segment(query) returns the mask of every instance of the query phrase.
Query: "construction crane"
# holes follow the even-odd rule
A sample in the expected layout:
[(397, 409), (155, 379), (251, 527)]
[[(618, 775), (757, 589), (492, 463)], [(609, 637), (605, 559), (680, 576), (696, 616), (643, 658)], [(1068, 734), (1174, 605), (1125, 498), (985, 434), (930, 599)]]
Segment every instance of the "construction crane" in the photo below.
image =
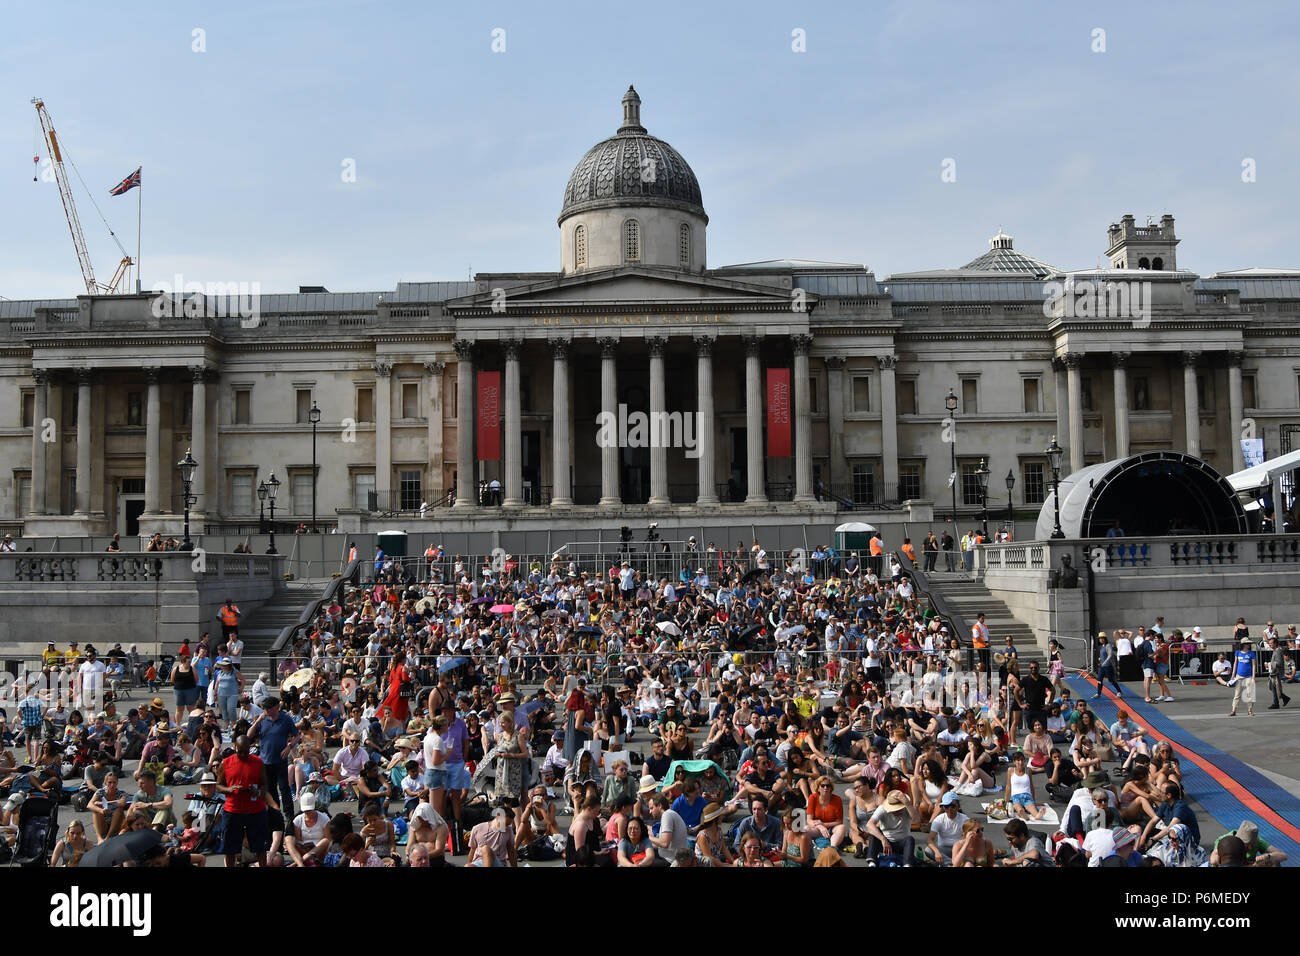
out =
[(88, 294), (117, 294), (122, 281), (133, 261), (109, 226), (92, 195), (91, 200), (122, 255), (112, 279), (108, 284), (97, 283), (66, 173), (62, 154), (53, 125), (42, 99), (35, 97), (31, 101), (35, 107), (49, 154), (52, 167)]

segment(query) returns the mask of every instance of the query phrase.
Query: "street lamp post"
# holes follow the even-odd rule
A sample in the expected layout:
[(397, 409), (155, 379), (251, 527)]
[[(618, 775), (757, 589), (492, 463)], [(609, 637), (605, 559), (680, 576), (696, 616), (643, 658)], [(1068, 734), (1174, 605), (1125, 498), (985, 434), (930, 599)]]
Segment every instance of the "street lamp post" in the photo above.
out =
[(261, 482), (258, 489), (258, 497), (264, 501), (269, 501), (270, 507), (270, 523), (269, 527), (270, 541), (266, 554), (276, 554), (274, 524), (275, 503), (280, 483), (272, 471), (268, 480)]
[(951, 474), (950, 485), (952, 496), (952, 514), (953, 536), (956, 537), (957, 527), (956, 497), (957, 475), (957, 468), (955, 454), (955, 415), (958, 404), (958, 399), (951, 387), (949, 392), (945, 399), (945, 406), (949, 414), (951, 433), (950, 449), (951, 453)]
[(317, 427), (321, 419), (321, 411), (314, 401), (309, 413), (309, 417), (312, 427), (312, 533), (317, 533)]
[(1013, 471), (1009, 469), (1005, 481), (1008, 494), (1008, 510), (1007, 531), (1009, 539), (1013, 537), (1013, 507), (1012, 494), (1015, 483), (1015, 477)]
[(265, 533), (267, 529), (265, 504), (268, 494), (268, 490), (266, 482), (264, 480), (259, 483), (257, 490), (257, 495), (259, 499), (259, 533)]
[(982, 536), (986, 541), (988, 537), (987, 520), (987, 496), (990, 473), (985, 459), (981, 459), (979, 465), (974, 473), (979, 486), (981, 500)]
[(1045, 452), (1051, 467), (1053, 482), (1054, 520), (1054, 530), (1050, 537), (1054, 539), (1060, 539), (1065, 537), (1060, 522), (1059, 482), (1060, 468), (1063, 455), (1063, 450), (1058, 444), (1055, 436), (1052, 436), (1051, 441)]
[(192, 478), (199, 463), (192, 457), (191, 450), (187, 449), (185, 457), (177, 463), (183, 485), (184, 535), (182, 549), (187, 552), (194, 550), (190, 534), (189, 514), (191, 505), (197, 502), (192, 495)]

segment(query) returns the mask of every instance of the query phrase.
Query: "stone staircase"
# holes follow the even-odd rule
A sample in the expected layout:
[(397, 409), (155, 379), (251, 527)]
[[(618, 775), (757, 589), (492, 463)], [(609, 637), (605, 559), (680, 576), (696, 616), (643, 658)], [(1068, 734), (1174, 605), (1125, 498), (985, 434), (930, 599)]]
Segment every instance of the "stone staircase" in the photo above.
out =
[(239, 629), (240, 636), (244, 643), (242, 670), (246, 680), (255, 679), (260, 671), (269, 671), (269, 651), (285, 627), (296, 623), (307, 605), (320, 597), (329, 583), (328, 579), (298, 580), (286, 582), (284, 591), (265, 603), (241, 621)]
[[(982, 611), (989, 630), (991, 652), (996, 653), (1004, 646), (1006, 636), (1012, 636), (1021, 663), (1022, 673), (1027, 673), (1027, 663), (1039, 660), (1042, 672), (1046, 673), (1047, 649), (1039, 645), (1032, 629), (1015, 618), (1005, 603), (995, 598), (982, 582), (974, 579), (969, 573), (935, 571), (927, 575), (931, 590), (940, 593), (954, 613), (964, 618), (971, 625)], [(964, 646), (969, 643), (970, 637), (968, 633), (960, 636)]]

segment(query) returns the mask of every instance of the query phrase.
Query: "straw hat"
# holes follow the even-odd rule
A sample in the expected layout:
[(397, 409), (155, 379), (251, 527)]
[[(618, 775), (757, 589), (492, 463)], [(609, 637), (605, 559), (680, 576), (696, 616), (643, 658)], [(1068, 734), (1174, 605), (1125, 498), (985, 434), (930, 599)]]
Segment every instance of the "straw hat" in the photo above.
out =
[(717, 803), (710, 803), (704, 808), (701, 818), (701, 824), (707, 824), (723, 816), (726, 811), (722, 805)]
[(651, 774), (646, 774), (641, 777), (638, 792), (644, 794), (658, 789), (658, 782)]

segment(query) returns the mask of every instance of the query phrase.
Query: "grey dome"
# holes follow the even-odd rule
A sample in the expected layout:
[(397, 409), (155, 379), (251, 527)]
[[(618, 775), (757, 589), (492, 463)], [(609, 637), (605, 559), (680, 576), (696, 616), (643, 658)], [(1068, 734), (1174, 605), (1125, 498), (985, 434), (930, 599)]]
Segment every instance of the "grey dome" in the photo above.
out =
[[(633, 87), (623, 97), (624, 122), (615, 135), (593, 146), (574, 168), (566, 187), (560, 221), (573, 213), (610, 206), (630, 205), (639, 206), (656, 205), (687, 209), (706, 219), (698, 180), (689, 165), (671, 145), (649, 134), (640, 124), (639, 111), (640, 99)], [(649, 173), (643, 177), (643, 167)]]

